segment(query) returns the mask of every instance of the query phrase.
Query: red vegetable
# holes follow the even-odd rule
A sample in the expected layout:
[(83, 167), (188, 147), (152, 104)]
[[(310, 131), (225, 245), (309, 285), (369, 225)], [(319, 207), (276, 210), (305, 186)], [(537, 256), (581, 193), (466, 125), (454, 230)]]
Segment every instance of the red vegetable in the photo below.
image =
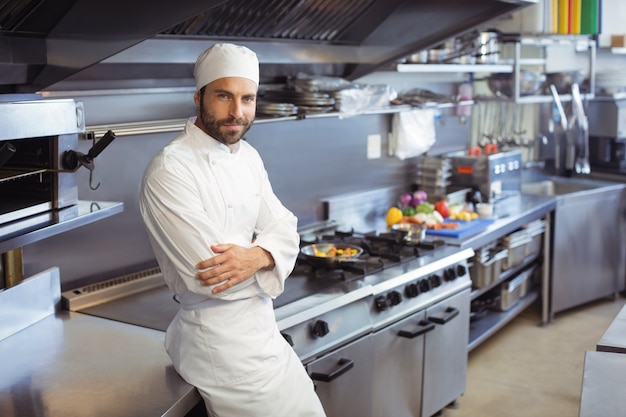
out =
[(435, 203), (434, 208), (443, 218), (448, 218), (449, 216), (449, 210), (447, 202), (444, 200), (440, 200)]

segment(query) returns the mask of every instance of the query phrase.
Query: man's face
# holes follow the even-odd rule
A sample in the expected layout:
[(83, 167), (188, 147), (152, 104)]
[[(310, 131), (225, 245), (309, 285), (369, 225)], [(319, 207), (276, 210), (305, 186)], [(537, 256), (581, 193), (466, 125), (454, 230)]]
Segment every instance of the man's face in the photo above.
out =
[(194, 99), (198, 112), (198, 117), (195, 124), (209, 135), (220, 142), (229, 145), (238, 142), (250, 128), (254, 120), (256, 108), (257, 85), (252, 81), (245, 78), (235, 77), (228, 77), (215, 80), (196, 93)]

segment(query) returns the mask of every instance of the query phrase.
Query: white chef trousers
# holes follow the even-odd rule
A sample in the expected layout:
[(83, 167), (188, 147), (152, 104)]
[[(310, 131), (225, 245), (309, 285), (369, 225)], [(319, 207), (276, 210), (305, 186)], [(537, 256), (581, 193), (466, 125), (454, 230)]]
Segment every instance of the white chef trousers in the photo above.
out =
[(296, 354), (279, 332), (275, 319), (271, 299), (254, 298), (212, 307), (189, 310), (181, 309), (168, 328), (166, 338), (166, 348), (179, 374), (190, 384), (196, 387), (204, 399), (208, 414), (212, 417), (324, 417), (325, 413), (314, 388), (313, 383)]

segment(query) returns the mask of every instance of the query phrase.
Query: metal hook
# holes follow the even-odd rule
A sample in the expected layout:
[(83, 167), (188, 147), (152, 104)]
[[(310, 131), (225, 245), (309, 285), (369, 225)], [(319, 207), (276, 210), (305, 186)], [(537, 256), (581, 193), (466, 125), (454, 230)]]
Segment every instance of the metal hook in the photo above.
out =
[(91, 184), (93, 184), (93, 170), (90, 170), (89, 179), (89, 185), (90, 189), (94, 191), (98, 189), (100, 185), (100, 181), (95, 187)]

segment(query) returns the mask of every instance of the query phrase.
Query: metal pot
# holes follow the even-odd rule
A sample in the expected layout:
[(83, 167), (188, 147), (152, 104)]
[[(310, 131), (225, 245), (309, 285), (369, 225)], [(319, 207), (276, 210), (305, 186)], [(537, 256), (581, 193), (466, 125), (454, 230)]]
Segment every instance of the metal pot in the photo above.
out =
[(392, 226), (391, 231), (401, 234), (402, 239), (405, 243), (412, 244), (418, 244), (425, 239), (426, 235), (427, 226), (424, 224), (404, 223), (400, 223)]
[[(304, 257), (310, 261), (313, 265), (317, 266), (333, 268), (336, 267), (341, 267), (341, 264), (348, 263), (353, 263), (359, 261), (359, 257), (363, 252), (363, 248), (355, 245), (339, 243), (317, 243), (302, 247), (300, 251)], [(349, 249), (354, 252), (354, 254), (346, 255), (329, 255), (334, 249), (339, 250), (344, 250)]]
[(488, 31), (486, 32), (481, 32), (478, 36), (476, 40), (477, 51), (476, 58), (476, 62), (482, 64), (493, 64), (498, 63), (499, 57), (499, 46), (498, 44), (499, 32), (495, 31)]

